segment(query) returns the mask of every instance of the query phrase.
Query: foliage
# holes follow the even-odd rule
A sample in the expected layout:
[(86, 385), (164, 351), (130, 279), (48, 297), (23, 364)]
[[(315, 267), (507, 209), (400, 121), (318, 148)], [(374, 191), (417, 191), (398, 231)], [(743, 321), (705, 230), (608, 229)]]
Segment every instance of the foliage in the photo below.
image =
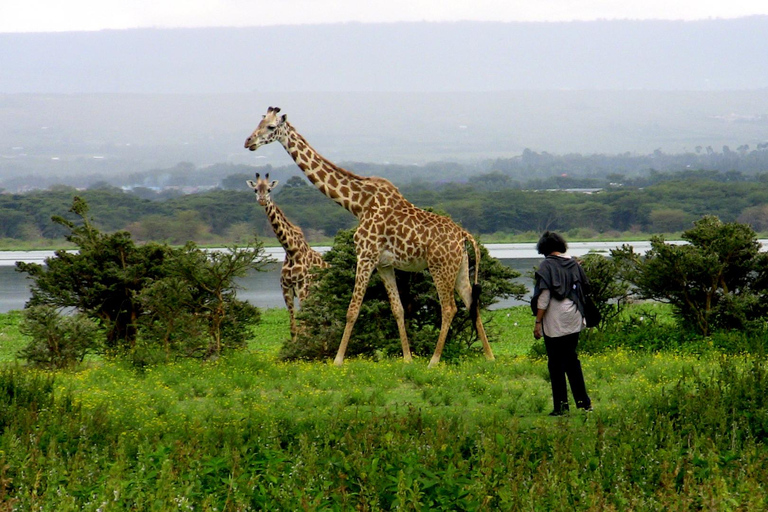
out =
[(663, 394), (652, 401), (652, 406), (674, 422), (677, 431), (686, 434), (693, 428), (732, 445), (740, 441), (748, 440), (763, 444), (768, 440), (768, 366), (764, 355), (753, 358), (746, 366), (736, 364), (730, 359), (723, 359), (720, 365), (720, 372), (715, 375), (703, 373), (693, 368), (690, 373), (686, 373), (668, 393)]
[(34, 306), (24, 310), (24, 317), (19, 329), (22, 334), (31, 338), (29, 344), (19, 351), (19, 357), (35, 365), (50, 368), (60, 368), (69, 367), (83, 360), (86, 355), (101, 348), (103, 335), (97, 324), (81, 313), (70, 315), (62, 315), (59, 310), (51, 306)]
[[(325, 359), (335, 354), (346, 323), (346, 314), (354, 287), (356, 267), (356, 256), (353, 239), (354, 230), (338, 232), (331, 250), (323, 256), (330, 267), (318, 271), (316, 283), (297, 317), (303, 328), (295, 341), (287, 341), (281, 355), (287, 359)], [(395, 272), (406, 321), (412, 353), (419, 356), (429, 356), (433, 353), (441, 322), (441, 308), (430, 273), (426, 270), (419, 272)], [(403, 354), (397, 327), (391, 311), (386, 290), (378, 274), (373, 272), (348, 349), (348, 355)], [(512, 281), (520, 274), (490, 257), (486, 249), (480, 244), (481, 258), (479, 280), (481, 287), (480, 303), (485, 309), (502, 298), (521, 297), (526, 291), (524, 286)], [(460, 306), (451, 325), (442, 358), (449, 360), (467, 352), (477, 339), (467, 309)], [(470, 276), (474, 275), (474, 251), (470, 250)], [(458, 304), (463, 303), (456, 295)]]
[[(765, 198), (768, 191), (768, 174), (757, 175), (699, 170), (667, 172), (652, 171), (639, 178), (635, 169), (625, 174), (607, 173), (599, 178), (562, 177), (562, 162), (529, 156), (528, 163), (501, 161), (486, 174), (474, 175), (470, 183), (416, 181), (411, 167), (398, 168), (402, 193), (419, 207), (437, 207), (448, 213), (470, 231), (496, 237), (550, 229), (578, 234), (578, 238), (611, 237), (653, 233), (677, 234), (703, 215), (714, 215), (726, 222), (740, 221), (751, 224), (754, 230), (765, 232), (767, 228)], [(80, 194), (92, 208), (100, 229), (109, 231), (128, 230), (137, 241), (165, 241), (181, 244), (191, 239), (199, 243), (232, 243), (234, 234), (246, 226), (260, 236), (272, 237), (271, 228), (244, 183), (243, 176), (252, 177), (252, 170), (225, 178), (224, 188), (189, 194), (172, 193), (172, 197), (162, 197), (147, 188), (128, 193), (116, 188), (94, 188), (80, 192), (68, 187), (12, 195), (0, 194), (0, 237), (20, 241), (41, 241), (63, 238), (67, 233), (65, 226), (50, 223), (50, 216), (66, 209), (73, 194)], [(274, 171), (292, 179), (291, 186), (282, 187), (275, 197), (287, 215), (314, 236), (331, 237), (339, 230), (353, 228), (356, 219), (348, 212), (329, 202), (292, 169), (279, 168)], [(363, 175), (394, 175), (387, 168), (356, 163)], [(444, 177), (453, 164), (443, 163), (430, 165), (434, 175)], [(564, 191), (576, 187), (587, 187), (600, 190), (590, 195)], [(613, 164), (601, 160), (609, 157), (595, 155), (594, 164), (601, 166)], [(583, 158), (571, 165), (584, 166), (583, 173), (587, 172), (589, 159)], [(174, 179), (191, 176), (186, 168), (180, 168)], [(160, 177), (152, 175), (136, 177), (148, 183)], [(768, 158), (768, 148), (759, 150), (762, 159)], [(464, 168), (457, 176), (477, 171)], [(641, 165), (629, 157), (632, 164)]]
[(768, 253), (762, 253), (754, 231), (747, 225), (736, 223), (724, 223), (715, 217), (706, 216), (695, 223), (693, 228), (683, 233), (682, 237), (688, 244), (665, 244), (663, 237), (653, 237), (651, 250), (642, 258), (627, 246), (612, 251), (612, 256), (622, 268), (623, 278), (633, 285), (641, 298), (658, 300), (671, 303), (682, 325), (705, 336), (718, 329), (743, 328), (768, 313)]
[(233, 353), (214, 362), (183, 361), (137, 372), (115, 361), (74, 372), (41, 373), (21, 368), (0, 369), (0, 501), (7, 509), (28, 510), (381, 510), (404, 509), (419, 510), (763, 510), (768, 506), (766, 428), (768, 385), (765, 361), (759, 357), (627, 352), (620, 350), (581, 357), (596, 411), (554, 419), (547, 417), (549, 396), (545, 361), (504, 355), (491, 364), (479, 358), (431, 369), (420, 363), (350, 361), (342, 370), (326, 364), (278, 362), (264, 353)]
[(251, 268), (260, 270), (269, 262), (260, 243), (240, 248), (232, 247), (225, 251), (207, 252), (198, 248), (191, 242), (178, 250), (161, 244), (135, 245), (127, 232), (105, 234), (96, 229), (88, 217), (88, 206), (82, 199), (75, 197), (71, 211), (82, 219), (79, 225), (57, 216), (53, 220), (69, 229), (68, 240), (80, 249), (76, 252), (56, 251), (55, 257), (46, 259), (46, 264), (17, 263), (18, 269), (29, 274), (34, 281), (29, 306), (44, 305), (59, 309), (72, 308), (99, 322), (106, 330), (105, 348), (110, 351), (128, 351), (138, 361), (146, 361), (155, 344), (164, 351), (166, 360), (171, 355), (206, 357), (220, 354), (223, 350), (243, 346), (251, 324), (258, 321), (258, 310), (236, 299), (234, 279), (245, 274)]
[(632, 307), (629, 311), (625, 311), (611, 322), (599, 330), (592, 329), (584, 332), (580, 339), (579, 348), (579, 353), (604, 353), (619, 349), (629, 350), (635, 352), (684, 351), (688, 353), (695, 353), (709, 349), (702, 337), (681, 329), (675, 323), (668, 305), (651, 303)]
[(162, 276), (162, 267), (172, 251), (168, 248), (157, 244), (136, 246), (127, 232), (108, 234), (101, 233), (88, 218), (88, 204), (79, 197), (75, 197), (70, 211), (82, 219), (79, 225), (60, 216), (53, 216), (53, 222), (68, 229), (67, 240), (79, 248), (78, 253), (58, 250), (53, 258), (47, 258), (44, 265), (33, 263), (17, 262), (17, 268), (32, 277), (31, 296), (28, 306), (49, 305), (58, 308), (73, 308), (99, 321), (107, 329), (106, 347), (112, 349), (124, 344), (131, 345), (135, 338), (136, 321), (143, 311), (134, 297), (149, 282)]
[(19, 351), (28, 344), (29, 340), (19, 332), (19, 325), (23, 316), (22, 311), (10, 311), (6, 313), (0, 313), (0, 364), (16, 359)]
[(602, 328), (606, 324), (611, 322), (619, 316), (625, 307), (629, 298), (629, 284), (622, 280), (620, 274), (620, 269), (616, 261), (596, 253), (590, 253), (579, 260), (590, 282), (590, 293), (602, 316), (601, 322), (598, 328)]

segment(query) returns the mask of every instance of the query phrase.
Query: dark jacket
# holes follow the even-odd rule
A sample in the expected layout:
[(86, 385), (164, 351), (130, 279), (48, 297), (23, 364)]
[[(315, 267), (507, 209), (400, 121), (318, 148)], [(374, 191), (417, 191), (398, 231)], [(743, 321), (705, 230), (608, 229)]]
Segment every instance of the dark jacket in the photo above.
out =
[(534, 291), (531, 301), (531, 309), (535, 316), (538, 310), (537, 302), (542, 290), (549, 289), (552, 297), (558, 300), (569, 299), (575, 303), (580, 313), (584, 316), (584, 294), (589, 285), (588, 279), (581, 265), (574, 258), (565, 258), (554, 255), (548, 255), (535, 273)]

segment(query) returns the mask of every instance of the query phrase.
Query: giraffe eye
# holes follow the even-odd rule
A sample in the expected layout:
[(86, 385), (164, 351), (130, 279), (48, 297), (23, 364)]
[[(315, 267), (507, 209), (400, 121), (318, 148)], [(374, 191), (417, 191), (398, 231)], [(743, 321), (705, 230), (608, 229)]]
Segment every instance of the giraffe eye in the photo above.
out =
[(267, 128), (269, 131), (275, 130), (276, 128), (276, 126), (274, 125), (268, 125)]

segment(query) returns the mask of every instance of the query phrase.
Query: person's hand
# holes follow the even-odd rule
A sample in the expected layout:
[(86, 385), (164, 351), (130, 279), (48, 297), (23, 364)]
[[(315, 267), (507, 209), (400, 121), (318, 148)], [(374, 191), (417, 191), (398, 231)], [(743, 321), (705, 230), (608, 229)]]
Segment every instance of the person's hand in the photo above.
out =
[(535, 339), (541, 339), (543, 335), (542, 323), (540, 322), (536, 322), (534, 328), (533, 334)]

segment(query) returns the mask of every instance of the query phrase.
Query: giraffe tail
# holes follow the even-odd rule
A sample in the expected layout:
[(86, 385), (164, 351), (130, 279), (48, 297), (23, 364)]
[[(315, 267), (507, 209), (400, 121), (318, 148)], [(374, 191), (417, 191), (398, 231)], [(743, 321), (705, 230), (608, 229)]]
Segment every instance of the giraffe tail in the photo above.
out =
[(467, 232), (465, 236), (468, 241), (472, 244), (475, 254), (475, 271), (474, 282), (472, 286), (471, 297), (471, 304), (469, 310), (470, 317), (474, 329), (477, 330), (477, 320), (479, 313), (479, 302), (481, 291), (481, 287), (479, 282), (480, 251), (477, 243), (472, 235)]

